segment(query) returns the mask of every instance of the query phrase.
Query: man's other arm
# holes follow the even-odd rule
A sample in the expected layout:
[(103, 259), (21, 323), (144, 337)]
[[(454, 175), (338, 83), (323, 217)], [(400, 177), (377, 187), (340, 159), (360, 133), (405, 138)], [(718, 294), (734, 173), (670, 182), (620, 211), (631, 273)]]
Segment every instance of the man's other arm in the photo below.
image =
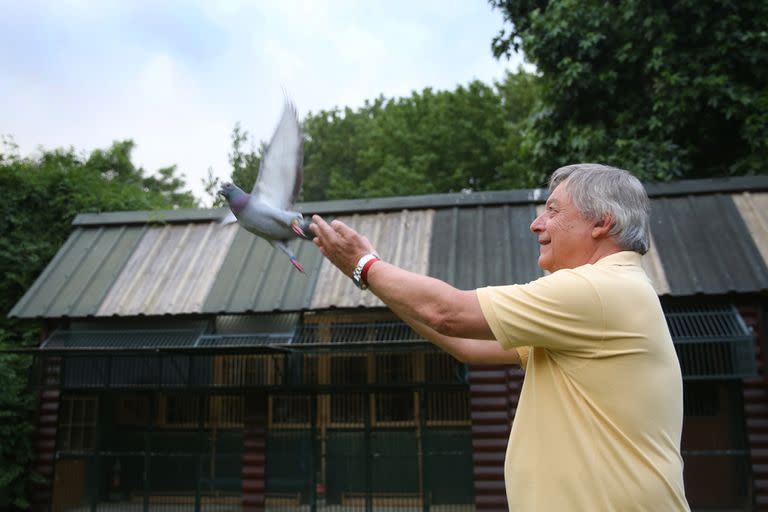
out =
[(461, 362), (473, 364), (501, 364), (520, 365), (520, 357), (517, 349), (504, 350), (497, 341), (452, 337), (441, 334), (415, 319), (406, 315), (403, 311), (393, 306), (392, 311), (411, 327), (417, 333)]

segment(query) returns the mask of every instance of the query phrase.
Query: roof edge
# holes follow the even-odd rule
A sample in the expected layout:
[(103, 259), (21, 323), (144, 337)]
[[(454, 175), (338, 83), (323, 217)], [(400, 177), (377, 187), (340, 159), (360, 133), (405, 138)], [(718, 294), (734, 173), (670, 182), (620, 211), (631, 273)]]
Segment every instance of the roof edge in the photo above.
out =
[(660, 182), (644, 183), (647, 192), (650, 197), (668, 197), (684, 195), (694, 195), (720, 193), (751, 192), (768, 191), (768, 175), (764, 176), (745, 176), (699, 179), (685, 180), (674, 182)]
[[(324, 214), (365, 213), (396, 210), (482, 206), (535, 204), (545, 202), (548, 194), (547, 189), (535, 188), (498, 191), (467, 192), (361, 199), (353, 199), (297, 203), (297, 210), (306, 214)], [(223, 218), (228, 211), (227, 207), (212, 209), (189, 209), (87, 213), (77, 215), (73, 222), (74, 226), (183, 223), (196, 222), (212, 222)], [(665, 183), (644, 183), (649, 198), (722, 193), (768, 191), (768, 176), (742, 176), (736, 177), (699, 179)]]
[(122, 211), (98, 213), (82, 213), (77, 215), (71, 224), (75, 226), (122, 224), (165, 224), (174, 223), (207, 222), (223, 219), (228, 211), (228, 208), (206, 209), (185, 208), (187, 209)]

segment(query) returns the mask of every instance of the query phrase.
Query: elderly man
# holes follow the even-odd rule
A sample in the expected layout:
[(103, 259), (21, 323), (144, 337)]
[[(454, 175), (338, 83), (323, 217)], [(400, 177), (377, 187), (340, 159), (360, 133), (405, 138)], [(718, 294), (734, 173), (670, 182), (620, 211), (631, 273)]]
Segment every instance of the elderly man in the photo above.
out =
[(368, 288), (420, 334), (464, 362), (520, 363), (526, 374), (507, 449), (505, 464), (506, 487), (510, 511), (689, 511), (684, 492), (680, 446), (683, 410), (680, 368), (659, 300), (639, 262), (649, 248), (648, 198), (641, 183), (625, 170), (593, 164), (562, 167), (552, 174), (546, 209), (530, 226), (540, 245), (539, 267), (551, 273), (529, 284), (492, 287), (463, 292), (441, 281), (400, 269), (379, 259), (368, 240), (337, 220), (329, 225), (316, 215), (310, 228), (322, 253), (362, 288)]

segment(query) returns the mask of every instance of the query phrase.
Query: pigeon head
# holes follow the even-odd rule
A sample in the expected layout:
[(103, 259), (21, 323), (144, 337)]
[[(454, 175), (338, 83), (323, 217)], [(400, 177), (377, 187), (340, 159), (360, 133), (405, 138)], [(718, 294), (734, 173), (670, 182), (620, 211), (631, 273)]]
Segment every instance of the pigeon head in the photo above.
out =
[(236, 213), (242, 209), (247, 204), (250, 195), (232, 183), (226, 182), (221, 185), (219, 192), (228, 202), (232, 211)]

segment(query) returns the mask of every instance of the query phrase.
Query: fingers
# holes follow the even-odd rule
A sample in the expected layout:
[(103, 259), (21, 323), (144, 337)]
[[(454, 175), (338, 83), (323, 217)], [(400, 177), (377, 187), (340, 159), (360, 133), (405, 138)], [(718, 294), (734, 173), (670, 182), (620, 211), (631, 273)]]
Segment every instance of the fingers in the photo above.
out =
[(322, 236), (332, 240), (335, 236), (339, 236), (344, 239), (348, 239), (358, 235), (358, 233), (338, 219), (334, 219), (330, 224), (328, 223), (318, 215), (313, 215), (312, 219), (313, 223), (310, 225), (310, 229), (318, 236)]
[(320, 250), (322, 254), (341, 270), (347, 274), (351, 274), (362, 255), (373, 251), (370, 241), (365, 237), (336, 218), (328, 224), (320, 215), (313, 215), (309, 229), (315, 235), (313, 242)]
[(330, 224), (330, 226), (333, 230), (344, 238), (348, 238), (353, 236), (358, 235), (358, 233), (338, 219), (334, 219)]
[(317, 236), (321, 236), (331, 229), (324, 219), (318, 215), (312, 215), (312, 222), (308, 228)]
[(309, 228), (315, 235), (313, 242), (320, 250), (324, 257), (328, 258), (332, 255), (329, 254), (329, 245), (333, 246), (338, 243), (339, 238), (335, 231), (323, 218), (318, 215), (313, 215)]

